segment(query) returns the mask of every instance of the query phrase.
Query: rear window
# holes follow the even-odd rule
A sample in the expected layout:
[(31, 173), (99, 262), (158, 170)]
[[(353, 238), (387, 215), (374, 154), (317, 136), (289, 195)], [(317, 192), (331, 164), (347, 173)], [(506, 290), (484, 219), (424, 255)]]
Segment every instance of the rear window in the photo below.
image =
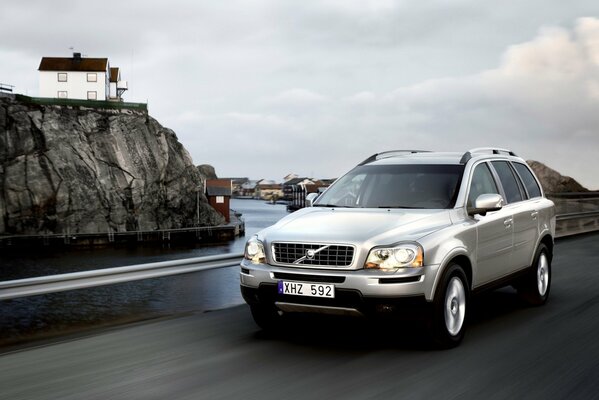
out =
[(315, 206), (355, 207), (364, 208), (410, 208), (433, 209), (453, 208), (464, 169), (464, 165), (427, 165), (415, 164), (413, 165), (366, 165), (357, 167), (334, 183), (318, 200)]
[(518, 173), (527, 191), (530, 198), (539, 197), (541, 196), (541, 190), (537, 182), (532, 173), (527, 166), (521, 163), (512, 163)]

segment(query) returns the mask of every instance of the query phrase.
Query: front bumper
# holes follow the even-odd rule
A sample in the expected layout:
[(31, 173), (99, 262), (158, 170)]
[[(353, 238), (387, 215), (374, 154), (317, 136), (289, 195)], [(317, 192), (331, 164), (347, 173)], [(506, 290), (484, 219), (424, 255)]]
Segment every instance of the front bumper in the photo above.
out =
[[(253, 264), (245, 259), (241, 264), (240, 282), (241, 290), (245, 300), (249, 304), (300, 304), (325, 308), (335, 307), (356, 310), (366, 314), (375, 311), (394, 310), (406, 303), (415, 299), (419, 302), (431, 301), (434, 279), (439, 266), (429, 266), (413, 269), (409, 268), (391, 273), (375, 270), (354, 270), (350, 271), (322, 270), (288, 267), (278, 267), (265, 264)], [(330, 299), (299, 296), (283, 295), (277, 293), (277, 284), (279, 280), (303, 282), (309, 282), (330, 283), (335, 285), (335, 299)]]
[(312, 312), (317, 313), (344, 315), (366, 315), (400, 313), (409, 314), (413, 312), (418, 313), (427, 303), (423, 297), (419, 296), (408, 297), (388, 298), (364, 297), (357, 291), (340, 289), (336, 290), (336, 297), (333, 299), (285, 295), (278, 294), (277, 284), (261, 284), (258, 289), (241, 285), (241, 292), (244, 299), (250, 305), (274, 306), (284, 311)]

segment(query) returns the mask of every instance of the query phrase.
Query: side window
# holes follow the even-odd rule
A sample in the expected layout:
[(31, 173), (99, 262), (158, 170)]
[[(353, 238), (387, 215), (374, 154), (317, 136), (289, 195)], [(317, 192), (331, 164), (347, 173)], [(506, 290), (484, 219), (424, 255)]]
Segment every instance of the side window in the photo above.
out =
[(506, 203), (511, 203), (523, 200), (521, 191), (514, 175), (507, 161), (493, 161), (492, 163), (498, 175), (505, 192), (506, 198)]
[(475, 167), (473, 174), (469, 192), (467, 206), (473, 208), (476, 198), (482, 194), (499, 194), (498, 190), (492, 175), (487, 164), (483, 163)]
[(523, 164), (519, 163), (512, 163), (512, 164), (518, 173), (521, 178), (530, 198), (539, 197), (541, 196), (541, 190), (536, 180), (531, 172), (527, 166)]

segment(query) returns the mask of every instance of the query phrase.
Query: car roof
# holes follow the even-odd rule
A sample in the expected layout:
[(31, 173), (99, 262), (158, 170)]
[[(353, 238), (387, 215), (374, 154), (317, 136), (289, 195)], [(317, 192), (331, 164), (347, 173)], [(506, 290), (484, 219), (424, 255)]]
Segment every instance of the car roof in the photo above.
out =
[(503, 159), (524, 162), (524, 160), (519, 157), (513, 152), (509, 150), (496, 148), (478, 148), (463, 152), (441, 152), (414, 150), (399, 150), (382, 152), (373, 155), (358, 165), (384, 165), (407, 164), (427, 164), (450, 165), (464, 165), (471, 160), (476, 161), (483, 159)]

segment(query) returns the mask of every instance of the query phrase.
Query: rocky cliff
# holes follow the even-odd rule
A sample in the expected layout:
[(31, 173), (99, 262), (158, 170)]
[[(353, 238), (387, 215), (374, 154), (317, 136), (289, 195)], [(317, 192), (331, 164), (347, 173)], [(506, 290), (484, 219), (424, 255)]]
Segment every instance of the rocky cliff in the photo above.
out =
[(584, 187), (574, 179), (570, 177), (562, 175), (558, 172), (537, 161), (529, 160), (527, 162), (538, 178), (542, 185), (545, 193), (554, 193), (577, 192), (585, 192), (590, 191)]
[(202, 164), (202, 165), (197, 166), (198, 169), (201, 175), (202, 175), (207, 179), (217, 179), (217, 176), (214, 167), (210, 165), (206, 164)]
[[(14, 234), (114, 232), (178, 228), (198, 225), (215, 225), (223, 222), (222, 217), (209, 206), (203, 194), (196, 194), (202, 179), (201, 172), (195, 167), (189, 154), (181, 144), (172, 130), (163, 127), (143, 111), (99, 109), (65, 106), (28, 104), (9, 98), (0, 98), (0, 233)], [(197, 220), (198, 203), (200, 212)]]

